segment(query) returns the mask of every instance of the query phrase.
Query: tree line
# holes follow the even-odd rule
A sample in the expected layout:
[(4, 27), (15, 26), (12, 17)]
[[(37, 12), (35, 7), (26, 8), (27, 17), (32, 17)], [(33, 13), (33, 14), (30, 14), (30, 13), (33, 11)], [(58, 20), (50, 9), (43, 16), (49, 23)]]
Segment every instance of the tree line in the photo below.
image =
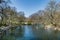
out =
[(60, 3), (55, 0), (50, 0), (50, 1), (47, 6), (46, 6), (44, 10), (40, 10), (37, 12), (33, 14), (28, 18), (30, 18), (32, 22), (36, 22), (46, 25), (50, 25), (51, 24), (55, 27), (60, 27)]
[[(55, 0), (50, 0), (50, 1), (47, 6), (46, 6), (44, 10), (38, 10), (40, 11), (33, 13), (35, 14), (30, 15), (29, 18), (27, 18), (24, 16), (24, 12), (21, 11), (19, 12), (18, 13), (15, 7), (12, 7), (8, 4), (12, 3), (8, 0), (0, 0), (0, 26), (5, 25), (19, 25), (23, 23), (21, 22), (27, 21), (25, 22), (32, 23), (40, 23), (44, 25), (50, 25), (51, 24), (56, 27), (58, 26), (59, 28), (60, 24), (60, 3)], [(25, 19), (26, 19), (26, 20), (25, 21)]]
[(3, 26), (12, 25), (16, 26), (14, 25), (20, 25), (21, 23), (22, 22), (23, 22), (25, 18), (24, 13), (23, 11), (17, 12), (16, 8), (15, 7), (11, 7), (9, 4), (12, 2), (9, 0), (0, 0), (0, 26)]

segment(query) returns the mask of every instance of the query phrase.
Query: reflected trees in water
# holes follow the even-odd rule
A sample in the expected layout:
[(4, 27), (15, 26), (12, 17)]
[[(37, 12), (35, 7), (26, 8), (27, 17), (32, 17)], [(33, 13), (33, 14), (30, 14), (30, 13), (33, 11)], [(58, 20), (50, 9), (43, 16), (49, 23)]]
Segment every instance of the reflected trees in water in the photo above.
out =
[[(17, 37), (21, 37), (21, 38), (24, 38), (24, 34), (26, 38), (29, 35), (30, 36), (31, 35), (32, 36), (33, 33), (33, 36), (34, 36), (34, 40), (36, 37), (37, 39), (42, 39), (42, 40), (49, 40), (49, 39), (52, 40), (53, 39), (53, 40), (59, 40), (60, 37), (60, 34), (59, 33), (60, 33), (60, 31), (58, 30), (58, 28), (60, 28), (60, 3), (57, 3), (55, 0), (52, 0), (48, 3), (47, 7), (44, 10), (40, 10), (39, 11), (31, 15), (31, 16), (29, 16), (28, 18), (25, 17), (24, 12), (22, 11), (21, 12), (17, 12), (16, 8), (14, 7), (9, 6), (8, 2), (4, 0), (0, 0), (0, 13), (1, 14), (0, 17), (1, 17), (1, 20), (0, 20), (0, 27), (4, 26), (4, 27), (7, 27), (7, 26), (11, 25), (11, 28), (9, 29), (9, 35), (8, 36), (5, 34), (5, 35), (4, 34), (2, 40), (16, 40)], [(51, 29), (48, 29), (48, 30), (44, 29), (46, 27), (46, 25), (52, 25), (52, 29), (57, 28), (57, 30), (51, 30)], [(24, 23), (27, 22), (27, 24)], [(30, 24), (32, 25), (30, 26)], [(29, 26), (28, 26), (29, 23)], [(27, 35), (27, 34), (29, 34)], [(7, 2), (7, 3), (6, 3)], [(24, 24), (25, 24), (25, 25)], [(48, 26), (49, 27), (49, 26)], [(8, 38), (7, 38), (8, 37)]]

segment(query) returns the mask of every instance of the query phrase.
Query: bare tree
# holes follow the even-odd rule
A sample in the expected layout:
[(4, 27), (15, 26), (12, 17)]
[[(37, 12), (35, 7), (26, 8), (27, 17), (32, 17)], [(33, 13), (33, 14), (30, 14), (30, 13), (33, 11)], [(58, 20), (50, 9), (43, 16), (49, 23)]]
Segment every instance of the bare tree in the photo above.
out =
[[(55, 3), (57, 2), (55, 0), (51, 0), (49, 4), (48, 5), (45, 10), (46, 10), (45, 13), (46, 16), (45, 17), (47, 21), (49, 23), (56, 27), (58, 26), (59, 21), (58, 21), (60, 18), (58, 16), (60, 15), (59, 12), (59, 3)], [(47, 20), (47, 19), (48, 19), (49, 20)]]

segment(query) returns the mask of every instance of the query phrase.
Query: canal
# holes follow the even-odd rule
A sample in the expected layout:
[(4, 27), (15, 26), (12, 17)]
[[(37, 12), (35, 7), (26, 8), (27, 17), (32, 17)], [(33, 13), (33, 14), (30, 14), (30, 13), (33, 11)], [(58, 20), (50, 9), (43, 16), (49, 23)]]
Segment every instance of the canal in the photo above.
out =
[(3, 36), (1, 39), (2, 40), (60, 40), (60, 32), (59, 31), (47, 30), (44, 29), (44, 26), (40, 25), (24, 25), (20, 26), (15, 28), (16, 29), (10, 30), (4, 35)]

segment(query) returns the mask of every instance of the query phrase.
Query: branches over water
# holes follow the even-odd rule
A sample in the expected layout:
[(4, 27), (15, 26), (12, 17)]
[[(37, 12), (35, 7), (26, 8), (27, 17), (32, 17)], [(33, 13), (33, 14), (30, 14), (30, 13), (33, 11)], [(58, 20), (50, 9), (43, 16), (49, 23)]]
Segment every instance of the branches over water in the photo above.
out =
[[(40, 21), (40, 23), (44, 24), (45, 25), (50, 25), (51, 24), (55, 26), (55, 27), (60, 26), (60, 20), (59, 22), (60, 18), (59, 19), (60, 15), (60, 3), (58, 1), (58, 4), (55, 0), (51, 0), (48, 4), (46, 8), (43, 10), (41, 10), (31, 15), (30, 18), (33, 20), (37, 20), (33, 22), (39, 22)], [(39, 21), (38, 21), (38, 20), (39, 20)]]
[(9, 1), (7, 0), (0, 0), (0, 22), (1, 26), (6, 25), (15, 25), (13, 26), (18, 25), (20, 25), (23, 20), (24, 22), (25, 15), (24, 17), (24, 12), (17, 12), (16, 8), (14, 7), (9, 6)]

